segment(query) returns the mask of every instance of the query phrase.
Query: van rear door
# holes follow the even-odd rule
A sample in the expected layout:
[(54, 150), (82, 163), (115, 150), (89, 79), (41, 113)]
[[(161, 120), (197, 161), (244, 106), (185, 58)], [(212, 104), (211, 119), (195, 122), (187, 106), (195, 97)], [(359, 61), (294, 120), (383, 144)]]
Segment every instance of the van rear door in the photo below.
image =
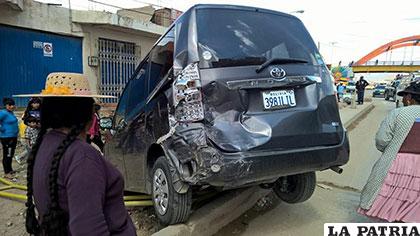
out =
[(339, 144), (344, 135), (339, 116), (331, 78), (329, 73), (309, 34), (299, 19), (290, 15), (266, 11), (256, 11), (249, 8), (241, 9), (231, 8), (197, 8), (197, 37), (200, 59), (199, 65), (203, 91), (203, 101), (205, 109), (205, 121), (209, 138), (216, 146), (227, 152), (234, 152), (252, 150), (267, 150), (301, 148)]

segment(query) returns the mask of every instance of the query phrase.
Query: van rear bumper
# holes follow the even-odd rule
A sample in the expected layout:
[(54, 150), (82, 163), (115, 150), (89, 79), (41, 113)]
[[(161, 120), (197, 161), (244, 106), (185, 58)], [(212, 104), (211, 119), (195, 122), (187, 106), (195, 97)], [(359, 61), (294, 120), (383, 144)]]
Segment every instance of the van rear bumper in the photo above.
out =
[[(252, 152), (227, 153), (219, 152), (221, 159), (213, 169), (213, 173), (206, 178), (201, 179), (200, 183), (226, 188), (234, 188), (244, 186), (273, 182), (280, 177), (290, 175), (327, 169), (334, 166), (340, 166), (346, 164), (349, 159), (349, 143), (346, 131), (339, 145), (306, 148), (280, 151)], [(219, 171), (214, 174), (214, 170)]]

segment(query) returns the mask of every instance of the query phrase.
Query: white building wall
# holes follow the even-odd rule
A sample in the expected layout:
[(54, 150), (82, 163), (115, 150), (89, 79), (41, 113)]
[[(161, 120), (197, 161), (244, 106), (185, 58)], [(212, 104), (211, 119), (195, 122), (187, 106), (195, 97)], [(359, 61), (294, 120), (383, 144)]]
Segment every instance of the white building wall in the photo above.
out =
[(85, 36), (83, 40), (83, 59), (84, 57), (83, 69), (84, 73), (90, 78), (95, 78), (94, 80), (90, 80), (92, 88), (98, 88), (99, 78), (99, 67), (92, 67), (88, 65), (87, 60), (88, 56), (98, 56), (98, 39), (101, 38), (127, 42), (134, 43), (138, 49), (136, 52), (136, 56), (140, 59), (139, 61), (145, 57), (152, 47), (157, 40), (159, 36), (144, 35), (142, 32), (126, 30), (122, 31), (115, 30), (110, 28), (106, 26), (90, 25), (83, 25), (82, 28)]

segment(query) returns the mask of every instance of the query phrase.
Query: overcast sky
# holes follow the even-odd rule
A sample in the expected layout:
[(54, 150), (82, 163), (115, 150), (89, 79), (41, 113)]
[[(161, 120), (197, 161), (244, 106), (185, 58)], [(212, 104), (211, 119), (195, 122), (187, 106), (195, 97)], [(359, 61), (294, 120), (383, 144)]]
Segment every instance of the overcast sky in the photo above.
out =
[[(126, 8), (143, 6), (145, 2), (173, 8), (184, 11), (193, 5), (199, 3), (212, 3), (221, 4), (225, 3), (260, 7), (288, 13), (301, 10), (305, 13), (293, 13), (303, 21), (316, 43), (320, 42), (321, 52), (327, 63), (337, 64), (339, 60), (345, 64), (359, 59), (371, 51), (384, 44), (397, 39), (414, 35), (420, 35), (420, 0), (355, 0), (349, 1), (337, 0), (233, 0), (144, 0), (95, 0), (102, 2)], [(394, 60), (413, 60), (420, 61), (420, 47), (411, 47), (394, 50), (391, 54), (379, 56), (379, 60), (389, 59)], [(101, 8), (98, 4), (85, 0), (71, 0), (72, 8), (97, 9)], [(40, 1), (60, 3), (67, 7), (68, 0), (42, 0)]]

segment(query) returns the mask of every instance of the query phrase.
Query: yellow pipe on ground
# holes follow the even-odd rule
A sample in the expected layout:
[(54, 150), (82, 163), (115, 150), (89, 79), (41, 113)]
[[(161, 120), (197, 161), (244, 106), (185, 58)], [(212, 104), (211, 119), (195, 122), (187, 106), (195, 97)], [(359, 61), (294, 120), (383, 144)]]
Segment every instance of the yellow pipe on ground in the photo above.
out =
[(125, 201), (125, 206), (128, 207), (143, 206), (153, 206), (153, 202), (150, 200), (146, 201)]
[(14, 188), (11, 186), (4, 186), (6, 187), (2, 187), (1, 186), (0, 191), (8, 190)]
[(5, 179), (0, 177), (0, 182), (6, 185), (13, 185), (13, 183)]
[(142, 200), (149, 200), (152, 198), (148, 195), (135, 195), (133, 196), (124, 196), (124, 201)]
[[(13, 199), (23, 200), (26, 201), (27, 197), (23, 194), (18, 194), (6, 192), (2, 191), (5, 190), (14, 189), (27, 190), (27, 186), (15, 184), (5, 179), (0, 177), (0, 182), (8, 186), (2, 187), (0, 189), (0, 197), (5, 197)], [(129, 207), (144, 206), (153, 206), (153, 202), (150, 199), (152, 198), (148, 195), (135, 195), (133, 196), (124, 196), (124, 198), (125, 206)]]
[[(129, 201), (125, 200), (125, 206), (129, 207), (142, 206), (153, 206), (153, 202), (151, 200), (139, 201)], [(22, 194), (17, 194), (13, 193), (5, 192), (0, 191), (0, 197), (4, 197), (26, 201), (27, 198), (26, 195)], [(141, 196), (136, 196), (139, 197)], [(148, 196), (143, 196), (146, 197)], [(133, 195), (132, 197), (134, 197)], [(142, 195), (141, 197), (143, 197)]]
[(13, 187), (13, 188), (22, 190), (27, 191), (27, 187), (22, 185), (14, 185), (16, 184), (10, 186)]
[(5, 197), (15, 199), (26, 201), (27, 200), (27, 196), (23, 194), (17, 194), (5, 192), (0, 192), (0, 197)]
[(4, 184), (12, 187), (13, 188), (19, 189), (21, 190), (25, 190), (26, 192), (27, 188), (27, 187), (23, 185), (21, 185), (15, 184), (5, 179), (0, 177), (0, 182)]

